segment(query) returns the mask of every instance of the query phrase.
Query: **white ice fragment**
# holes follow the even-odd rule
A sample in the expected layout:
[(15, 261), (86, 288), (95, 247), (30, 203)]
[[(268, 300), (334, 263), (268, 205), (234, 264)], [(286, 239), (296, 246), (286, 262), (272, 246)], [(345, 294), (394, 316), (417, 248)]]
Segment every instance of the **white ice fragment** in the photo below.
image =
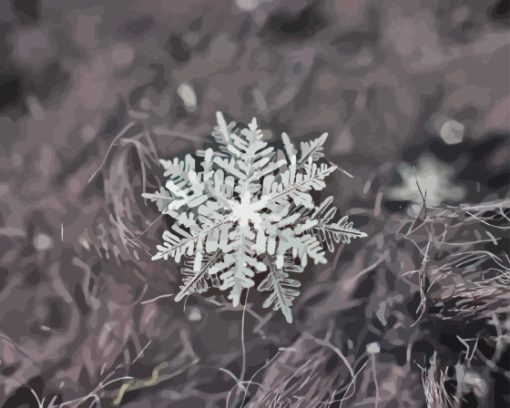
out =
[(455, 120), (446, 120), (442, 125), (439, 132), (440, 136), (445, 143), (450, 145), (459, 143), (463, 141), (465, 126), (461, 123)]
[(38, 233), (34, 238), (33, 243), (35, 247), (38, 251), (45, 251), (51, 249), (53, 246), (53, 241), (51, 237), (46, 234), (42, 233)]
[(189, 309), (188, 316), (187, 316), (189, 321), (193, 322), (200, 321), (202, 318), (202, 316), (199, 308), (195, 307), (190, 307)]
[(380, 351), (380, 347), (379, 343), (375, 342), (373, 342), (368, 344), (367, 343), (366, 350), (368, 354), (370, 354), (374, 355), (379, 353)]
[(195, 111), (197, 107), (197, 96), (192, 86), (188, 82), (184, 82), (178, 87), (177, 92), (180, 98), (182, 99), (187, 110), (191, 112)]

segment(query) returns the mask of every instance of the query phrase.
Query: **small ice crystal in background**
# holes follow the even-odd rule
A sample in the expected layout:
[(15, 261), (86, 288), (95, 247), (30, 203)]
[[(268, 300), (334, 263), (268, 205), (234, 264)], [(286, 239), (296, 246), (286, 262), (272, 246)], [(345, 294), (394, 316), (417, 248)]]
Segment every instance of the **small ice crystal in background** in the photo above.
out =
[(366, 349), (367, 353), (372, 355), (377, 354), (380, 352), (380, 347), (379, 343), (376, 342), (372, 342), (372, 343), (367, 344)]
[(34, 238), (33, 243), (35, 248), (39, 251), (46, 251), (52, 248), (53, 246), (53, 242), (51, 237), (46, 234), (42, 233), (38, 233)]
[(408, 209), (409, 215), (415, 217), (421, 212), (424, 202), (426, 207), (430, 209), (435, 208), (446, 202), (459, 202), (463, 200), (466, 194), (464, 186), (454, 184), (452, 180), (455, 172), (454, 169), (443, 162), (428, 154), (424, 154), (418, 160), (416, 165), (405, 163), (400, 164), (398, 171), (402, 180), (402, 184), (389, 189), (386, 195), (388, 199), (400, 201), (410, 201), (411, 203)]
[(188, 82), (184, 82), (178, 87), (177, 92), (179, 96), (182, 100), (187, 110), (191, 112), (195, 111), (197, 107), (197, 96), (192, 86)]
[(249, 12), (253, 11), (257, 8), (259, 7), (262, 2), (261, 0), (236, 0), (235, 3), (239, 10), (240, 10), (244, 12)]
[(195, 307), (190, 307), (188, 312), (187, 315), (189, 321), (193, 322), (200, 321), (202, 318), (202, 316), (199, 308)]
[(440, 114), (432, 117), (427, 124), (427, 127), (430, 132), (434, 133), (441, 138), (443, 142), (449, 145), (452, 145), (460, 143), (464, 140), (465, 132), (465, 125), (462, 123), (448, 116)]
[(463, 124), (455, 120), (447, 120), (441, 125), (439, 132), (440, 136), (445, 143), (450, 145), (459, 143), (463, 141), (464, 134), (465, 128)]

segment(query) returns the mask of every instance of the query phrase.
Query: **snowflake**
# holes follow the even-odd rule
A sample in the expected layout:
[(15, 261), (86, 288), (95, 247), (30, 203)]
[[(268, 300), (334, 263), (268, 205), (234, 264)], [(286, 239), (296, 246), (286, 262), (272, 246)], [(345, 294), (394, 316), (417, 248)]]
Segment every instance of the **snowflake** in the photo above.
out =
[(424, 206), (431, 209), (439, 207), (443, 202), (460, 202), (465, 196), (465, 187), (456, 185), (451, 182), (455, 169), (427, 154), (420, 157), (416, 166), (412, 166), (404, 162), (399, 166), (398, 171), (403, 182), (400, 186), (393, 187), (388, 191), (387, 196), (389, 199), (402, 201), (410, 201), (409, 212), (411, 216), (417, 216)]
[(262, 306), (282, 311), (287, 321), (292, 322), (291, 308), (295, 297), (299, 295), (300, 282), (290, 276), (302, 272), (309, 262), (326, 263), (325, 250), (333, 251), (334, 243), (347, 242), (367, 235), (355, 228), (345, 215), (334, 223), (336, 208), (332, 206), (333, 198), (329, 196), (317, 206), (310, 192), (324, 190), (326, 177), (334, 171), (337, 166), (319, 161), (324, 155), (323, 145), (327, 137), (326, 133), (311, 142), (301, 142), (299, 154), (286, 133), (282, 134), (283, 150), (267, 143), (254, 118), (246, 128), (240, 128), (233, 122), (227, 124), (222, 114), (217, 112), (217, 124), (212, 133), (215, 147), (197, 151), (195, 158), (188, 154), (184, 159), (160, 160), (164, 169), (165, 185), (157, 192), (143, 196), (155, 202), (161, 212), (172, 217), (175, 221), (170, 230), (163, 233), (163, 245), (158, 245), (153, 260), (174, 258), (176, 262), (182, 261), (183, 284), (175, 299), (179, 300), (192, 293), (202, 293), (213, 287), (226, 291), (234, 306), (239, 305), (243, 291), (256, 285), (255, 275), (264, 274), (258, 286), (259, 292), (270, 292)]

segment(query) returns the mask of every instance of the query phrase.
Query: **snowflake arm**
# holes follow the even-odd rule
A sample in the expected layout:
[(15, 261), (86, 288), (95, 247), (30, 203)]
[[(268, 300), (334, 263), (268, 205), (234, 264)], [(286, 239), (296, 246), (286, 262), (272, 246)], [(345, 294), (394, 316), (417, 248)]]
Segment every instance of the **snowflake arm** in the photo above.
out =
[(306, 164), (304, 173), (298, 172), (295, 163), (291, 163), (288, 170), (282, 172), (280, 182), (275, 181), (273, 178), (268, 181), (264, 180), (265, 191), (268, 195), (267, 201), (286, 202), (288, 196), (291, 198), (295, 205), (310, 208), (314, 207), (313, 199), (308, 192), (313, 189), (318, 191), (323, 189), (325, 185), (324, 179), (335, 170), (336, 166), (323, 163), (319, 166), (312, 162), (311, 157), (307, 166)]
[(294, 272), (301, 273), (304, 268), (293, 264), (292, 259), (280, 268), (276, 268), (273, 261), (269, 260), (269, 272), (257, 289), (261, 292), (270, 292), (270, 294), (263, 303), (263, 308), (271, 308), (275, 311), (280, 310), (289, 324), (293, 322), (292, 314), (291, 310), (294, 300), (300, 293), (298, 289), (302, 284), (295, 279), (289, 278), (289, 272)]
[(184, 275), (183, 281), (183, 285), (174, 300), (178, 302), (191, 293), (202, 293), (207, 291), (211, 287), (219, 287), (220, 285), (219, 279), (214, 275), (209, 275), (209, 269), (213, 263), (217, 260), (220, 254), (220, 250), (208, 258), (202, 267), (202, 256), (197, 256), (191, 264), (185, 262), (181, 273)]
[(311, 157), (313, 161), (316, 161), (324, 156), (323, 150), (323, 146), (328, 136), (328, 133), (323, 133), (320, 137), (310, 142), (301, 142), (301, 156), (298, 162), (299, 166), (305, 164)]
[[(212, 241), (215, 240), (216, 236), (212, 234), (224, 225), (233, 221), (231, 215), (223, 218), (220, 222), (217, 222), (206, 228), (200, 230), (193, 235), (176, 225), (171, 228), (175, 232), (165, 231), (163, 234), (163, 239), (165, 242), (161, 245), (157, 246), (158, 251), (152, 258), (152, 260), (162, 259), (167, 260), (170, 256), (175, 258), (178, 263), (180, 259), (185, 253), (191, 257), (196, 252), (201, 252), (202, 248), (202, 244), (204, 240)], [(219, 245), (223, 244), (225, 242), (220, 242)]]
[(253, 232), (246, 228), (240, 228), (238, 232), (233, 232), (232, 235), (233, 240), (230, 246), (227, 246), (226, 251), (232, 251), (225, 255), (225, 262), (214, 270), (214, 273), (218, 273), (220, 268), (223, 269), (221, 276), (222, 283), (221, 290), (230, 290), (228, 297), (232, 302), (234, 307), (239, 305), (242, 291), (251, 287), (254, 285), (253, 276), (258, 272), (264, 272), (267, 268), (265, 264), (259, 261), (253, 256), (253, 252), (251, 248), (253, 244), (252, 240), (254, 236)]
[(331, 205), (333, 201), (333, 197), (329, 195), (322, 203), (310, 216), (310, 219), (316, 221), (314, 224), (310, 224), (309, 226), (321, 241), (325, 242), (330, 252), (334, 251), (334, 243), (338, 243), (340, 242), (349, 244), (353, 239), (366, 237), (367, 234), (353, 227), (353, 222), (349, 221), (348, 217), (344, 216), (337, 222), (332, 222), (337, 210), (334, 206)]

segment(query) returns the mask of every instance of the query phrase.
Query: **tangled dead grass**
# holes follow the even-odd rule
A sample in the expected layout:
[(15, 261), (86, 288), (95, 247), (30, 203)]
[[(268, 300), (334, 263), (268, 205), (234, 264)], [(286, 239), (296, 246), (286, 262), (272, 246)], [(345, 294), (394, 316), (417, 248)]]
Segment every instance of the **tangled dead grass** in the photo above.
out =
[(462, 205), (436, 211), (431, 214), (424, 214), (414, 221), (405, 236), (418, 248), (423, 260), (420, 268), (406, 273), (407, 276), (419, 275), (421, 294), (420, 312), (427, 310), (444, 319), (488, 319), (495, 313), (508, 313), (510, 309), (510, 259), (508, 253), (507, 233), (510, 229), (510, 198), (476, 205)]

